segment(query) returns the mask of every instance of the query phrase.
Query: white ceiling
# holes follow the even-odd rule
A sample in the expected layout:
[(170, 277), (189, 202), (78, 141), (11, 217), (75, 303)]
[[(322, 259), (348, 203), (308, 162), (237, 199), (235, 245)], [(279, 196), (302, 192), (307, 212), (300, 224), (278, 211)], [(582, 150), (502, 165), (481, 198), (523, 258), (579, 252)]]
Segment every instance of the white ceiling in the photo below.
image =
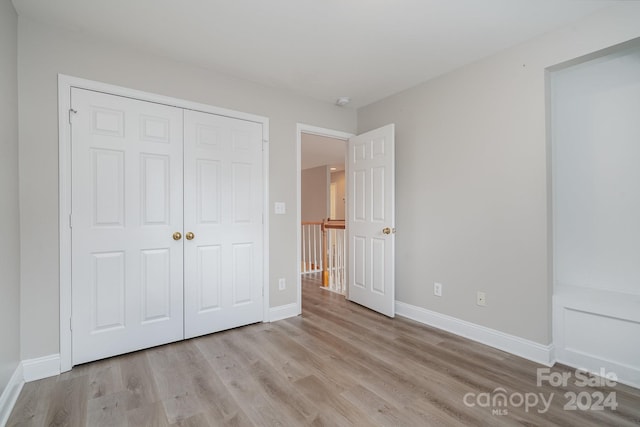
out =
[(301, 140), (301, 169), (303, 170), (320, 166), (326, 166), (335, 167), (337, 171), (344, 170), (344, 166), (346, 153), (346, 142), (338, 139), (303, 133)]
[(352, 97), (351, 108), (360, 107), (555, 28), (616, 2), (612, 0), (181, 0), (12, 0), (19, 14), (33, 19), (130, 46), (271, 86), (290, 90), (320, 100), (333, 103), (340, 96)]

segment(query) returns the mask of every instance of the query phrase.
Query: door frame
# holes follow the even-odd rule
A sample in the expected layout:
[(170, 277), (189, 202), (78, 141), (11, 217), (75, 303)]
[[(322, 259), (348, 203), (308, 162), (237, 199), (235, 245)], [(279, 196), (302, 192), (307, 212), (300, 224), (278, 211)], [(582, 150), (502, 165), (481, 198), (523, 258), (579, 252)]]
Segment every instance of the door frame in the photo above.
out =
[(204, 104), (85, 79), (62, 74), (58, 74), (58, 106), (59, 194), (59, 296), (60, 332), (60, 372), (69, 371), (72, 367), (72, 335), (71, 326), (72, 304), (71, 294), (72, 286), (71, 262), (72, 258), (71, 247), (71, 134), (70, 130), (71, 88), (77, 88), (96, 91), (119, 96), (191, 110), (254, 122), (262, 124), (263, 168), (263, 276), (262, 280), (263, 292), (263, 322), (269, 322), (269, 211), (268, 207), (269, 193), (269, 118)]
[[(301, 207), (302, 203), (301, 186), (301, 142), (303, 133), (333, 138), (345, 141), (345, 145), (351, 137), (355, 136), (355, 134), (336, 130), (319, 127), (302, 123), (297, 123), (296, 132), (297, 139), (296, 146), (296, 192), (297, 196), (296, 217), (296, 237), (297, 241), (296, 252), (296, 269), (297, 273), (296, 282), (296, 307), (297, 315), (302, 314), (301, 287), (301, 265), (302, 259), (301, 236)], [(348, 293), (348, 285), (347, 287), (347, 295)]]

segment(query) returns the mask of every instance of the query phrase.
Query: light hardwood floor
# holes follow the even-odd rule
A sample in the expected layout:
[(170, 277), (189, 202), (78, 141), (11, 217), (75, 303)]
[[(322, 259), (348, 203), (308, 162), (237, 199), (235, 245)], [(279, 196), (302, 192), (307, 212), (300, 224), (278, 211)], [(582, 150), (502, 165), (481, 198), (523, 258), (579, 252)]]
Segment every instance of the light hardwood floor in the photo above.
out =
[[(465, 425), (617, 426), (640, 425), (640, 390), (621, 385), (611, 388), (579, 388), (570, 379), (568, 387), (536, 386), (537, 364), (403, 318), (390, 319), (346, 301), (340, 296), (318, 288), (317, 282), (311, 277), (303, 283), (303, 316), (268, 324), (258, 324), (83, 365), (61, 375), (26, 384), (8, 421), (9, 426), (215, 426), (219, 425), (256, 426), (384, 425), (390, 426)], [(587, 411), (564, 410), (566, 392), (616, 394), (618, 410)], [(478, 402), (474, 397), (493, 396), (502, 388), (513, 401), (505, 407), (472, 407), (464, 404)], [(526, 411), (524, 407), (517, 407), (521, 396), (533, 402), (533, 393), (553, 402), (546, 413), (542, 402)], [(573, 369), (557, 366), (552, 371), (574, 373)], [(492, 409), (507, 410), (507, 415), (492, 414)]]

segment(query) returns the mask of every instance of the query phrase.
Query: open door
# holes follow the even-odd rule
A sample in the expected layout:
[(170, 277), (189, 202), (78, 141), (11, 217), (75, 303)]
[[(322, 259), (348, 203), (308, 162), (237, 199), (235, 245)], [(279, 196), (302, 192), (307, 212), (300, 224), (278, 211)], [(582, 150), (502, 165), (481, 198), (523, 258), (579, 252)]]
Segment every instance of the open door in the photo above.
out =
[(394, 281), (395, 251), (395, 211), (394, 124), (383, 127), (349, 139), (347, 160), (348, 186), (347, 194), (348, 212), (349, 279), (348, 284), (348, 299), (390, 317), (395, 316), (395, 285)]

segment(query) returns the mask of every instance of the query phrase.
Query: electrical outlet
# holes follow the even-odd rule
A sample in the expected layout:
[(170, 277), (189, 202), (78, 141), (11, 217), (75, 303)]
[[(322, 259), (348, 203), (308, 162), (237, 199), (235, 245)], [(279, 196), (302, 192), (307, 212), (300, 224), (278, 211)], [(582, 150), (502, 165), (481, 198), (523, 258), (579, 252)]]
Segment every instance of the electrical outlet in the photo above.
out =
[(477, 300), (476, 302), (478, 306), (486, 306), (486, 296), (485, 292), (478, 291), (477, 294)]
[(281, 291), (286, 289), (286, 282), (285, 278), (281, 278), (278, 280), (279, 290)]
[(433, 291), (435, 296), (441, 297), (442, 295), (442, 284), (437, 282), (434, 282), (434, 289)]

